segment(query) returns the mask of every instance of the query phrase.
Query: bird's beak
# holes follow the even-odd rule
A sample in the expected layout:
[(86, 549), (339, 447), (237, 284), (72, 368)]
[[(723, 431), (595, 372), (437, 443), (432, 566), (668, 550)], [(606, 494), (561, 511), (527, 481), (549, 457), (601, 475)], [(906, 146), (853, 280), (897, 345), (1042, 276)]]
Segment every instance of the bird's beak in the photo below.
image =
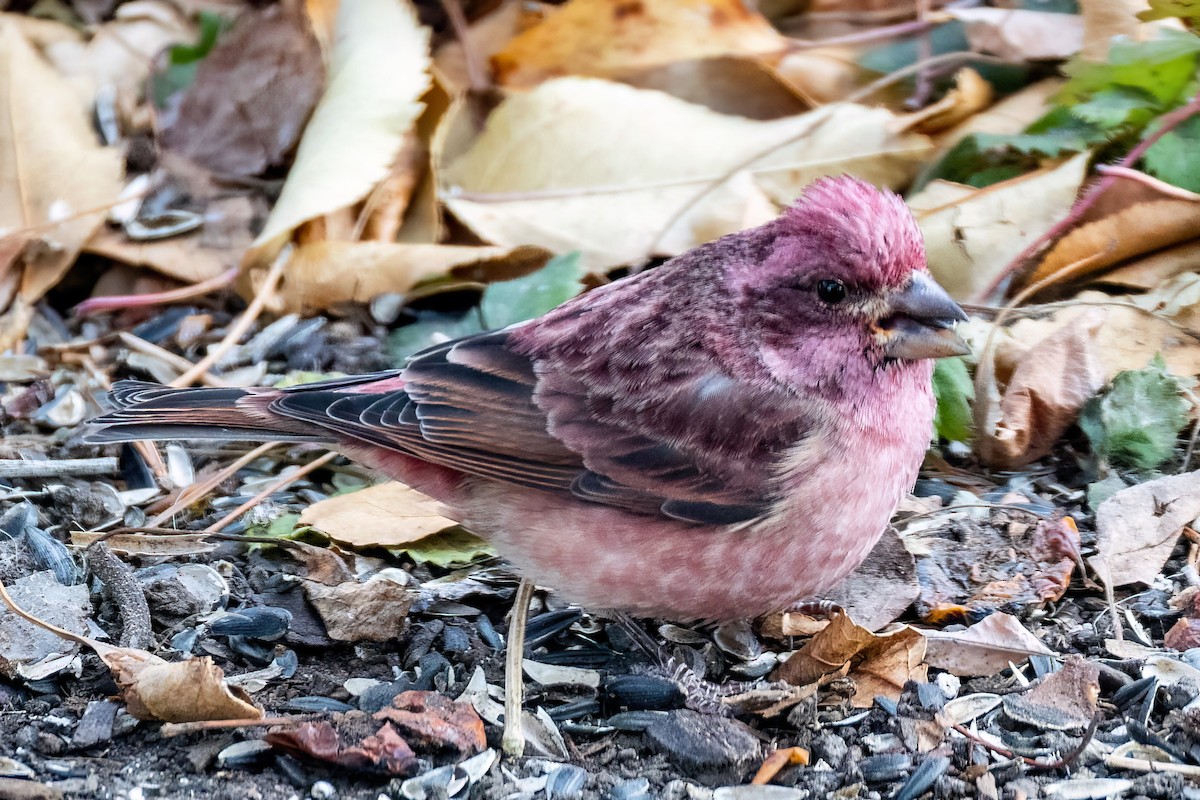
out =
[(907, 287), (890, 297), (890, 313), (879, 325), (878, 334), (888, 358), (909, 360), (932, 359), (968, 354), (971, 348), (953, 331), (955, 324), (969, 319), (961, 307), (926, 273), (915, 273)]

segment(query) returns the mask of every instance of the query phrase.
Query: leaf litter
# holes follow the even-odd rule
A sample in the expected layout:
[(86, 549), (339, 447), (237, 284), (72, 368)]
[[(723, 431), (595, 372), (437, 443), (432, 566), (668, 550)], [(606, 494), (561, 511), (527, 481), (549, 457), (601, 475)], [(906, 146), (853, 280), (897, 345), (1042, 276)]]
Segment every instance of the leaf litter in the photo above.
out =
[[(204, 10), (137, 0), (106, 11), (83, 1), (57, 4), (92, 28), (6, 13), (0, 31), (10, 78), (0, 96), (10, 129), (9, 162), (36, 168), (0, 176), (12, 213), (3, 221), (0, 459), (24, 466), (0, 482), (0, 578), (35, 615), (70, 632), (62, 636), (0, 614), (0, 763), (29, 786), (80, 795), (182, 790), (177, 769), (139, 774), (62, 765), (102, 753), (190, 765), (211, 796), (250, 786), (262, 796), (462, 796), (711, 797), (833, 796), (1189, 796), (1197, 790), (1198, 630), (1194, 379), (1200, 372), (1196, 311), (1195, 18), (1186, 3), (1081, 4), (1078, 12), (984, 7), (929, 12), (831, 0), (807, 9), (725, 2), (442, 5), (366, 0)], [(842, 171), (905, 191), (926, 237), (932, 272), (972, 309), (972, 355), (937, 367), (938, 415), (926, 471), (874, 554), (829, 597), (846, 611), (826, 619), (782, 613), (746, 626), (655, 626), (668, 667), (639, 651), (622, 624), (536, 592), (525, 660), (532, 690), (522, 723), (538, 757), (503, 764), (486, 744), (499, 735), (502, 626), (516, 583), (483, 543), (403, 486), (380, 484), (311, 447), (139, 449), (100, 465), (71, 438), (113, 376), (242, 385), (377, 370), (446, 338), (523, 321), (629, 270), (771, 217), (814, 177)], [(149, 612), (82, 580), (76, 553), (103, 538), (125, 562)], [(877, 80), (863, 65), (902, 66), (953, 39), (958, 50)], [(150, 650), (106, 644), (124, 635), (148, 612)], [(992, 53), (1034, 68), (1006, 75), (980, 55)], [(63, 315), (90, 293), (89, 317)]]

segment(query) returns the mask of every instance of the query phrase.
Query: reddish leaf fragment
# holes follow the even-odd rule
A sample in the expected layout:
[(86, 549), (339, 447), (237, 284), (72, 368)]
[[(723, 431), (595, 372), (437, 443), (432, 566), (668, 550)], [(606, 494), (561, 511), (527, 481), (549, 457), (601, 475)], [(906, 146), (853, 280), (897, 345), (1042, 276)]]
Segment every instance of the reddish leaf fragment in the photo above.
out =
[(382, 771), (392, 775), (407, 776), (416, 772), (418, 767), (417, 756), (391, 724), (386, 724), (375, 733), (364, 736), (358, 744), (344, 745), (336, 728), (327, 721), (302, 723), (294, 728), (283, 730), (273, 730), (266, 735), (265, 741), (272, 746), (299, 757), (337, 765), (359, 771)]
[(1164, 638), (1164, 647), (1181, 652), (1200, 646), (1200, 619), (1190, 618), (1181, 618), (1168, 630)]
[(393, 722), (419, 749), (438, 750), (453, 750), (459, 758), (466, 758), (486, 748), (486, 738), (483, 723), (474, 708), (469, 703), (453, 701), (435, 691), (405, 691), (393, 699), (391, 707), (386, 707), (375, 714), (373, 718)]

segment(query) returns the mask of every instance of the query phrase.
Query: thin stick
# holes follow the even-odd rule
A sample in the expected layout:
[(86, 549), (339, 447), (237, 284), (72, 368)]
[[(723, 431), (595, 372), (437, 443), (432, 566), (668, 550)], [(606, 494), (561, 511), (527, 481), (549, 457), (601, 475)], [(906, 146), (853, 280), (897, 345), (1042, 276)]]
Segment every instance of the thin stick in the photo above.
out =
[(505, 714), (502, 738), (502, 750), (508, 757), (517, 758), (523, 754), (525, 746), (522, 715), (523, 693), (523, 669), (525, 630), (529, 607), (535, 586), (530, 580), (522, 578), (515, 596), (510, 619), (508, 640), (506, 644), (505, 677)]
[[(1044, 248), (1061, 237), (1078, 223), (1085, 213), (1092, 208), (1104, 193), (1115, 184), (1122, 173), (1110, 169), (1102, 172), (1102, 176), (1072, 208), (1069, 214), (1032, 242), (1001, 270), (985, 290), (980, 294), (978, 299), (984, 300), (995, 295), (1010, 277)], [(1111, 166), (1116, 169), (1131, 168), (1139, 161), (1148, 149), (1156, 143), (1166, 134), (1185, 121), (1200, 112), (1200, 92), (1186, 104), (1160, 118), (1160, 127), (1144, 139), (1116, 164)]]
[(279, 446), (281, 442), (267, 442), (250, 451), (204, 480), (185, 488), (168, 508), (146, 522), (147, 527), (159, 527), (186, 506), (196, 501), (238, 470), (260, 457), (273, 448)]
[(486, 72), (469, 38), (469, 25), (459, 0), (441, 0), (441, 4), (446, 12), (453, 29), (462, 49), (470, 89), (474, 91), (486, 90), (490, 85)]
[(0, 478), (55, 478), (67, 476), (90, 476), (111, 475), (119, 473), (118, 459), (114, 457), (98, 457), (100, 458), (51, 460), (42, 461), (38, 460), (6, 459), (0, 460)]
[(160, 292), (132, 295), (121, 295), (90, 298), (77, 305), (72, 311), (76, 316), (84, 317), (105, 311), (137, 307), (175, 303), (203, 296), (213, 291), (223, 289), (231, 285), (238, 275), (238, 268), (232, 268), (216, 276), (184, 287)]
[(184, 387), (192, 385), (226, 354), (241, 338), (249, 329), (264, 309), (267, 302), (274, 294), (282, 278), (284, 266), (289, 262), (291, 248), (284, 248), (271, 264), (265, 279), (249, 306), (229, 329), (223, 339), (203, 358), (190, 369), (169, 384), (173, 387)]
[(294, 472), (279, 479), (239, 506), (221, 519), (204, 529), (204, 532), (218, 532), (273, 493), (290, 485), (337, 457), (338, 453), (328, 452), (322, 456), (310, 462)]
[(165, 723), (159, 727), (159, 734), (164, 737), (172, 737), (183, 734), (238, 728), (260, 727), (278, 725), (285, 725), (300, 722), (311, 721), (324, 718), (329, 715), (318, 713), (310, 713), (298, 715), (228, 720), (209, 720), (181, 723)]
[[(117, 335), (118, 340), (129, 349), (161, 360), (182, 373), (194, 367), (193, 363), (178, 355), (125, 331), (120, 331)], [(229, 383), (216, 376), (206, 373), (200, 377), (200, 382), (208, 386), (219, 387), (229, 387)]]

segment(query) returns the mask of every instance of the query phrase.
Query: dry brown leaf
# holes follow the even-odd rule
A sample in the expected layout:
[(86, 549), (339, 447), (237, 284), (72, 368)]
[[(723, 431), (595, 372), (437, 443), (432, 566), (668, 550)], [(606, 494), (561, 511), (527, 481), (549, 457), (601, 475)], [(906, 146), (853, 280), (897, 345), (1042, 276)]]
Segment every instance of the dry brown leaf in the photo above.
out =
[(1028, 86), (996, 103), (989, 108), (974, 115), (937, 137), (939, 148), (944, 152), (963, 138), (973, 133), (1006, 134), (1016, 134), (1024, 132), (1029, 125), (1042, 116), (1049, 108), (1053, 97), (1060, 91), (1064, 81), (1058, 78), (1048, 78)]
[(946, 13), (964, 23), (966, 35), (972, 50), (1012, 60), (1060, 60), (1068, 58), (1082, 48), (1084, 39), (1084, 20), (1078, 15), (1020, 9), (975, 7), (947, 9)]
[(638, 88), (661, 91), (688, 102), (704, 106), (719, 113), (761, 120), (776, 119), (802, 113), (813, 107), (792, 85), (767, 64), (756, 59), (733, 56), (723, 56), (697, 60), (670, 63), (621, 76), (622, 82)]
[(349, 581), (333, 586), (306, 580), (302, 586), (309, 601), (320, 616), (331, 640), (351, 642), (366, 641), (382, 642), (397, 639), (403, 632), (408, 612), (415, 595), (403, 586), (388, 579), (380, 578), (363, 582)]
[(529, 272), (545, 264), (551, 254), (537, 247), (485, 247), (375, 242), (327, 242), (298, 246), (293, 252), (278, 298), (281, 310), (309, 313), (352, 302), (368, 302), (378, 295), (388, 293), (406, 293), (422, 282), (447, 276), (456, 271), (478, 277)]
[(910, 123), (915, 131), (928, 135), (935, 135), (974, 117), (992, 103), (993, 91), (990, 83), (983, 78), (973, 69), (965, 68), (956, 73), (956, 85), (939, 101), (913, 114)]
[(618, 77), (628, 72), (669, 63), (732, 55), (781, 55), (789, 43), (767, 21), (741, 0), (642, 0), (633, 4), (624, 0), (571, 0), (549, 19), (517, 36), (492, 58), (498, 82), (506, 86), (526, 88), (563, 75)]
[(1163, 25), (1159, 23), (1142, 23), (1136, 15), (1147, 8), (1146, 0), (1079, 0), (1080, 11), (1084, 26), (1084, 42), (1081, 54), (1084, 58), (1095, 61), (1104, 61), (1107, 57), (1111, 41), (1114, 36), (1123, 36), (1138, 41), (1154, 38)]
[(1190, 240), (1181, 244), (1158, 251), (1137, 259), (1097, 276), (1096, 283), (1143, 291), (1149, 291), (1169, 281), (1178, 275), (1192, 272), (1200, 263), (1200, 240)]
[(132, 716), (138, 719), (172, 722), (188, 722), (208, 720), (261, 718), (265, 714), (241, 688), (225, 684), (223, 671), (207, 655), (181, 662), (167, 662), (147, 652), (130, 648), (105, 647), (96, 651), (109, 667)]
[(856, 51), (847, 47), (823, 47), (796, 50), (785, 55), (774, 67), (774, 72), (811, 105), (817, 106), (841, 101), (861, 87), (865, 71), (856, 61)]
[(1070, 656), (1064, 662), (1062, 668), (1042, 678), (1027, 691), (1004, 695), (1003, 702), (1005, 714), (1016, 721), (1042, 729), (1061, 730), (1074, 730), (1086, 728), (1097, 715), (1100, 689), (1098, 666), (1078, 656)]
[(865, 628), (875, 632), (898, 618), (920, 593), (917, 583), (915, 560), (893, 528), (889, 527), (863, 563), (824, 597), (842, 607)]
[(296, 0), (245, 12), (198, 66), (193, 82), (183, 91), (176, 112), (168, 115), (160, 135), (163, 146), (219, 174), (238, 176), (256, 176), (269, 167), (281, 165), (292, 152), (324, 87), (324, 70), (320, 50), (303, 9)]
[(1200, 195), (1168, 185), (1149, 176), (1119, 176), (1067, 234), (1056, 241), (1034, 270), (1023, 279), (1023, 285), (1041, 284), (1045, 282), (1057, 286), (1093, 275), (1133, 257), (1149, 253), (1196, 237), (1200, 227)]
[(1121, 490), (1099, 505), (1096, 513), (1097, 553), (1088, 559), (1088, 563), (1105, 585), (1113, 588), (1135, 583), (1149, 584), (1157, 578), (1175, 546), (1184, 527), (1192, 524), (1200, 514), (1200, 470), (1183, 474), (1163, 477)]
[[(722, 115), (664, 94), (593, 79), (567, 78), (547, 82), (527, 93), (511, 96), (488, 118), (484, 133), (476, 135), (474, 110), (464, 102), (449, 112), (439, 136), (441, 151), (436, 160), (443, 199), (450, 211), (484, 240), (506, 247), (532, 243), (556, 252), (582, 251), (584, 267), (596, 271), (637, 260), (652, 252), (674, 255), (707, 240), (768, 220), (777, 214), (773, 204), (790, 204), (805, 185), (820, 176), (848, 172), (880, 185), (898, 186), (911, 178), (930, 146), (926, 137), (898, 130), (899, 120), (885, 109), (839, 104), (797, 116), (766, 122)], [(749, 168), (693, 204), (700, 192), (731, 169), (760, 153), (768, 153)], [(674, 225), (671, 220), (686, 206), (689, 210)]]
[(0, 314), (0, 352), (22, 339), (33, 305), (64, 276), (121, 191), (121, 156), (115, 149), (102, 147), (87, 115), (71, 85), (36, 53), (11, 20), (0, 19), (0, 230), (4, 230), (0, 279), (18, 290), (5, 314)]
[(145, 651), (130, 647), (115, 647), (59, 627), (35, 616), (19, 607), (0, 583), (0, 600), (18, 617), (65, 640), (90, 647), (110, 669), (132, 716), (142, 719), (170, 722), (187, 722), (220, 719), (262, 718), (263, 713), (241, 688), (224, 684), (224, 672), (207, 656), (173, 664)]
[(977, 296), (1025, 247), (1067, 215), (1086, 176), (1088, 155), (1081, 154), (1056, 167), (1038, 171), (980, 189), (944, 181), (934, 181), (908, 200), (925, 237), (930, 270), (941, 284), (958, 300)]
[(491, 58), (505, 47), (515, 36), (541, 22), (546, 14), (559, 10), (553, 6), (539, 6), (537, 11), (531, 10), (531, 3), (520, 0), (504, 0), (497, 9), (471, 23), (465, 35), (466, 46), (456, 37), (439, 47), (434, 55), (433, 73), (439, 83), (450, 93), (458, 94), (472, 87), (465, 52), (467, 47), (486, 73), (485, 78), (491, 79)]
[(887, 634), (875, 634), (858, 624), (847, 614), (839, 614), (801, 649), (793, 654), (774, 672), (774, 679), (797, 685), (811, 684), (824, 676), (850, 668), (850, 676), (858, 682), (859, 689), (852, 702), (859, 707), (869, 707), (877, 694), (896, 699), (906, 680), (924, 681), (925, 676), (924, 660), (925, 650), (924, 638), (920, 632), (906, 625)]
[(1048, 454), (1058, 439), (1076, 419), (1083, 404), (1104, 385), (1103, 373), (1095, 351), (1094, 336), (1106, 317), (1102, 310), (1091, 309), (1031, 347), (1018, 362), (1001, 390), (996, 380), (998, 370), (987, 352), (977, 368), (975, 415), (978, 451), (984, 463), (1003, 468), (1015, 468)]
[(1167, 320), (1137, 308), (1138, 303), (1149, 302), (1140, 297), (1115, 296), (1099, 291), (1085, 291), (1045, 317), (1034, 317), (1013, 323), (1004, 334), (998, 334), (997, 369), (1002, 376), (1024, 357), (1029, 348), (1029, 343), (1041, 341), (1073, 323), (1080, 316), (1102, 312), (1105, 317), (1094, 335), (1092, 352), (1100, 364), (1101, 380), (1106, 383), (1122, 370), (1133, 370), (1145, 368), (1154, 356), (1161, 353), (1171, 371), (1178, 375), (1200, 375), (1200, 343)]
[(1021, 625), (1018, 618), (998, 611), (964, 630), (953, 632), (924, 630), (927, 641), (925, 661), (929, 666), (946, 670), (956, 675), (966, 677), (995, 675), (1008, 667), (1009, 662), (1020, 663), (1032, 655), (1054, 655), (1051, 650)]
[[(304, 132), (296, 157), (275, 207), (251, 249), (246, 254), (244, 265), (254, 270), (271, 262), (300, 225), (343, 211), (364, 199), (390, 172), (396, 158), (423, 109), (419, 100), (429, 88), (428, 28), (420, 25), (410, 2), (390, 0), (340, 0), (327, 88)], [(254, 279), (241, 283), (243, 293), (254, 294)]]
[(353, 547), (401, 547), (459, 523), (442, 515), (443, 505), (400, 482), (390, 481), (350, 493), (334, 496), (309, 506), (302, 512), (299, 523), (317, 528), (339, 543)]

